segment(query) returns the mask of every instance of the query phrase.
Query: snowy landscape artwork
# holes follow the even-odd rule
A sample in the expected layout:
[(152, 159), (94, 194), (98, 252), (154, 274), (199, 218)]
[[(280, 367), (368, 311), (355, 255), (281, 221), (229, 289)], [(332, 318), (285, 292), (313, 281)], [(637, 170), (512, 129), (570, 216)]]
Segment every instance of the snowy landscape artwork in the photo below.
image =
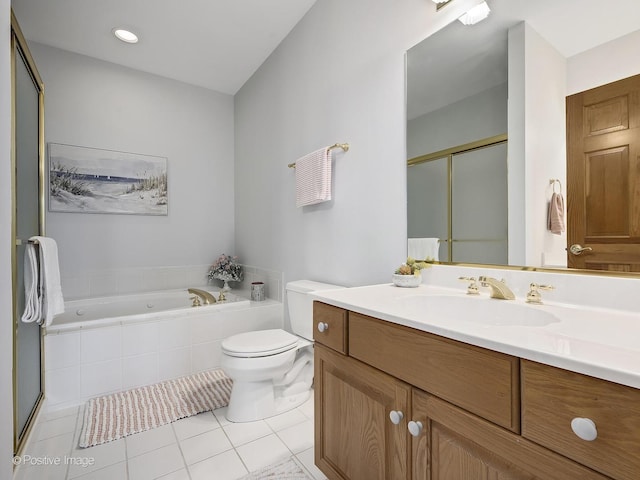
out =
[(98, 213), (153, 215), (168, 215), (167, 180), (167, 159), (162, 157), (129, 153), (63, 144), (48, 143), (49, 169), (49, 210), (55, 212)]

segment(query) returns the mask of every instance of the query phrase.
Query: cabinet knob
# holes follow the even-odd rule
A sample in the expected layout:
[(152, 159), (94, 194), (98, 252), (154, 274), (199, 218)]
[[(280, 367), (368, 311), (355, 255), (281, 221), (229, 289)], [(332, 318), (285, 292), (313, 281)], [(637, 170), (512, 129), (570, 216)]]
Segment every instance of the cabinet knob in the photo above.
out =
[(390, 419), (393, 424), (398, 425), (402, 420), (404, 416), (403, 412), (402, 411), (398, 411), (392, 410), (389, 415)]
[(410, 421), (408, 424), (408, 429), (411, 435), (415, 437), (419, 436), (423, 428), (423, 426), (422, 422), (418, 421)]
[(323, 322), (319, 322), (317, 326), (318, 331), (322, 333), (328, 330), (329, 326), (327, 323)]
[(578, 417), (571, 420), (571, 427), (573, 431), (577, 436), (583, 440), (588, 441), (592, 441), (596, 439), (598, 434), (597, 429), (595, 423), (591, 419), (587, 418)]

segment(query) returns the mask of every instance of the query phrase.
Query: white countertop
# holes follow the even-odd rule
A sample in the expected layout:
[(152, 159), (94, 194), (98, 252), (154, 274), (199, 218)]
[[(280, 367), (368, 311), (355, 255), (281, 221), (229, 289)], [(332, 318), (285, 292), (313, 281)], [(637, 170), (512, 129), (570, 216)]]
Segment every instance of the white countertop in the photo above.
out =
[[(400, 288), (390, 284), (377, 285), (316, 292), (311, 294), (314, 299), (359, 313), (481, 347), (637, 388), (640, 388), (640, 313), (594, 308), (582, 308), (578, 306), (548, 302), (543, 305), (529, 305), (519, 298), (512, 301), (489, 299), (486, 293), (478, 297), (465, 295), (465, 289), (452, 289), (422, 284), (416, 288)], [(501, 309), (536, 309), (532, 311), (518, 310), (518, 315), (531, 313), (535, 317), (535, 311), (544, 312), (553, 316), (555, 322), (539, 326), (515, 326), (493, 325), (474, 318), (486, 305), (471, 302), (494, 302), (489, 305), (492, 310)], [(465, 315), (452, 317), (451, 312), (430, 315), (420, 306), (428, 305), (429, 297), (447, 297), (454, 297), (454, 302), (467, 306)]]

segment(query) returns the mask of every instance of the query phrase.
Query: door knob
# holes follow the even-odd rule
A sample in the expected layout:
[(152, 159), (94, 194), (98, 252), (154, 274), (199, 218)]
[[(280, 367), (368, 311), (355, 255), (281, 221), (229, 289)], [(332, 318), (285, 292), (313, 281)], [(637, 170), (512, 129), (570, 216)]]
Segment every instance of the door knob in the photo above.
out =
[(393, 424), (398, 425), (402, 420), (404, 416), (403, 412), (402, 411), (398, 411), (392, 410), (389, 415), (390, 419)]
[(317, 326), (318, 331), (322, 333), (329, 329), (329, 325), (325, 322), (319, 322)]
[(415, 437), (419, 436), (423, 428), (423, 426), (422, 422), (418, 421), (410, 421), (408, 424), (408, 429), (411, 435)]
[(584, 252), (586, 251), (590, 251), (594, 250), (590, 247), (583, 247), (579, 244), (574, 244), (570, 246), (569, 251), (574, 255), (580, 255)]

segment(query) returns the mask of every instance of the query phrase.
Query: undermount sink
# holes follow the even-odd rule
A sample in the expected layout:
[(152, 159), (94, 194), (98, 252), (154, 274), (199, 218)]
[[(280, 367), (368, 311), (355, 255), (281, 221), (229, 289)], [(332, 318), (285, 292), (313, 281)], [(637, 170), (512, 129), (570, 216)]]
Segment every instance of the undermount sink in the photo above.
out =
[(488, 326), (502, 326), (540, 327), (561, 321), (556, 316), (535, 306), (526, 305), (504, 300), (490, 299), (486, 297), (461, 295), (416, 295), (398, 299), (404, 312), (414, 317), (420, 317), (426, 320), (447, 320), (468, 322)]

